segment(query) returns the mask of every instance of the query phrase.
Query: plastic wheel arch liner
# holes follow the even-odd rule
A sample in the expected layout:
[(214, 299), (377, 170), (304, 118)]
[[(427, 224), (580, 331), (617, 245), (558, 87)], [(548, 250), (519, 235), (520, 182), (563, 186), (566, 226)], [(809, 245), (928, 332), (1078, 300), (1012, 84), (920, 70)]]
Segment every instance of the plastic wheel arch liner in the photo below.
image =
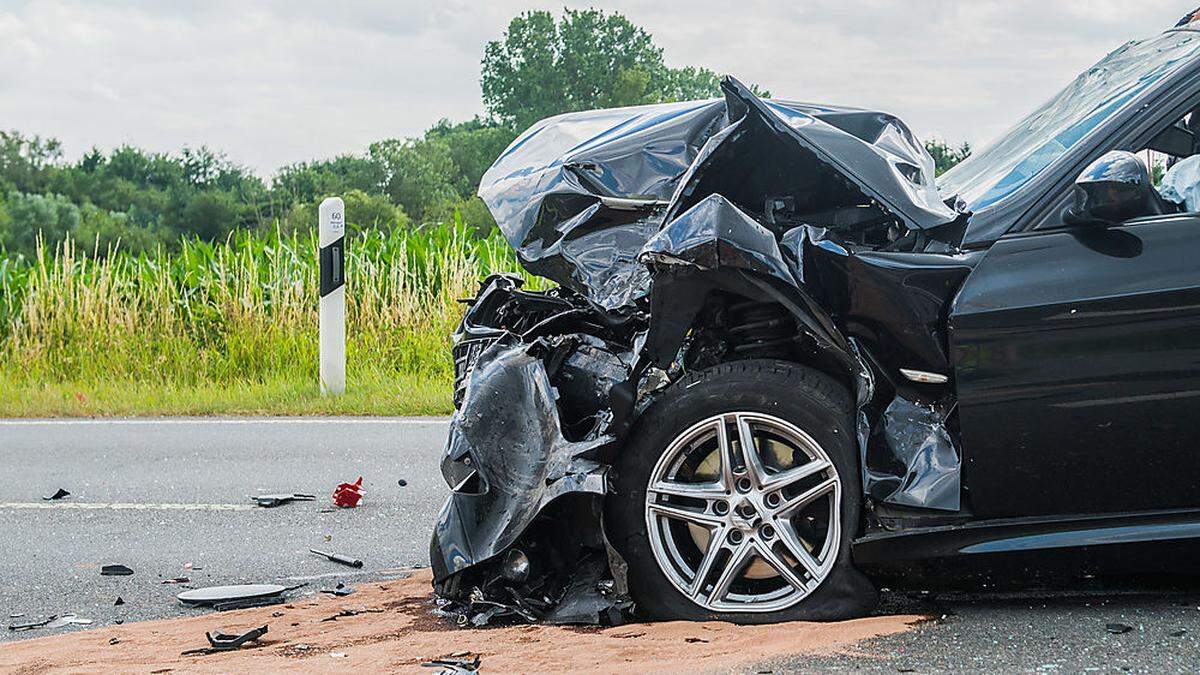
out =
[[(541, 511), (557, 497), (570, 493), (605, 494), (608, 468), (590, 458), (614, 441), (609, 435), (578, 443), (569, 441), (563, 435), (553, 387), (541, 358), (532, 354), (538, 344), (521, 343), (511, 335), (486, 348), (472, 369), (463, 405), (453, 416), (443, 464), (443, 475), (457, 488), (444, 505), (434, 529), (444, 569), (435, 564), (436, 581), (495, 557), (512, 545)], [(477, 472), (477, 490), (468, 490), (462, 483), (473, 480), (470, 472)]]

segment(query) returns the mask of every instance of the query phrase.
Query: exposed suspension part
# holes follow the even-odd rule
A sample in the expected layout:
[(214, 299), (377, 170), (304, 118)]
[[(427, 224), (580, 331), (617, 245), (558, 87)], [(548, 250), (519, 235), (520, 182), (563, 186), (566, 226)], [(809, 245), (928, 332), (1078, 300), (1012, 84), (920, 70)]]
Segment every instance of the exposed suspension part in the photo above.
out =
[(793, 346), (801, 337), (793, 318), (778, 303), (757, 301), (743, 301), (729, 306), (726, 315), (726, 330), (733, 352), (742, 358), (765, 358), (789, 355)]

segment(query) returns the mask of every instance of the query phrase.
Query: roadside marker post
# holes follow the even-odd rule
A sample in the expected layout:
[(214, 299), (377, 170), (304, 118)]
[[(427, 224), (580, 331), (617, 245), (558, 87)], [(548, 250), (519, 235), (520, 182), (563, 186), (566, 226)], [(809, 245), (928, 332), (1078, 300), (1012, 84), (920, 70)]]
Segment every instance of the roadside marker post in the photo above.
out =
[(323, 394), (342, 394), (345, 390), (345, 305), (344, 204), (342, 198), (332, 197), (322, 201), (319, 208), (319, 266), (320, 270), (319, 339), (320, 362), (319, 367), (320, 387)]

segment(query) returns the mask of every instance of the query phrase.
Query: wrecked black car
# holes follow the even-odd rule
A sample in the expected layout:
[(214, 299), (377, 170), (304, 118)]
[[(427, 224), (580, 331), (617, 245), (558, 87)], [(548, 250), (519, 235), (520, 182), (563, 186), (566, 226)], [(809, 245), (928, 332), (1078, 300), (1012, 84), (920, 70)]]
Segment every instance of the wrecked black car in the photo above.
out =
[[(431, 547), (436, 589), (448, 609), (477, 624), (499, 617), (567, 623), (616, 621), (632, 602), (642, 617), (752, 621), (847, 618), (871, 609), (876, 585), (1029, 583), (1152, 570), (1193, 572), (1200, 531), (1200, 243), (1200, 32), (1185, 26), (1117, 49), (993, 144), (935, 180), (932, 158), (901, 120), (881, 112), (759, 98), (733, 78), (723, 81), (724, 99), (568, 114), (540, 122), (516, 140), (485, 175), (479, 191), (528, 272), (557, 282), (550, 291), (530, 291), (513, 275), (485, 280), (455, 336), (456, 406), (442, 469), (453, 492), (438, 520)], [(1167, 174), (1153, 180), (1146, 157)]]

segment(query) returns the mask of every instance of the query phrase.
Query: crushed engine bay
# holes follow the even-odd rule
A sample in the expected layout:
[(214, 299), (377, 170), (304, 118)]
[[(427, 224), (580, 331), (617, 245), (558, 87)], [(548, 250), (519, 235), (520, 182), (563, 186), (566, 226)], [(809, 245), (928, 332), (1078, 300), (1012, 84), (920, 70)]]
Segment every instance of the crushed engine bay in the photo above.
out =
[(602, 504), (611, 495), (611, 464), (657, 394), (686, 373), (741, 359), (782, 359), (822, 370), (855, 396), (866, 530), (900, 527), (909, 522), (965, 516), (960, 494), (961, 462), (944, 319), (953, 294), (979, 257), (959, 250), (968, 217), (942, 199), (935, 186), (933, 159), (900, 120), (880, 112), (759, 99), (736, 80), (725, 79), (725, 99), (566, 114), (538, 123), (515, 141), (484, 176), (479, 192), (527, 270), (559, 284), (547, 292), (526, 291), (515, 275), (485, 279), (454, 337), (456, 407), (442, 468), (452, 493), (438, 520), (431, 548), (436, 590), (447, 611), (476, 626), (498, 617), (564, 623), (615, 622), (629, 606), (621, 558), (606, 540)]

